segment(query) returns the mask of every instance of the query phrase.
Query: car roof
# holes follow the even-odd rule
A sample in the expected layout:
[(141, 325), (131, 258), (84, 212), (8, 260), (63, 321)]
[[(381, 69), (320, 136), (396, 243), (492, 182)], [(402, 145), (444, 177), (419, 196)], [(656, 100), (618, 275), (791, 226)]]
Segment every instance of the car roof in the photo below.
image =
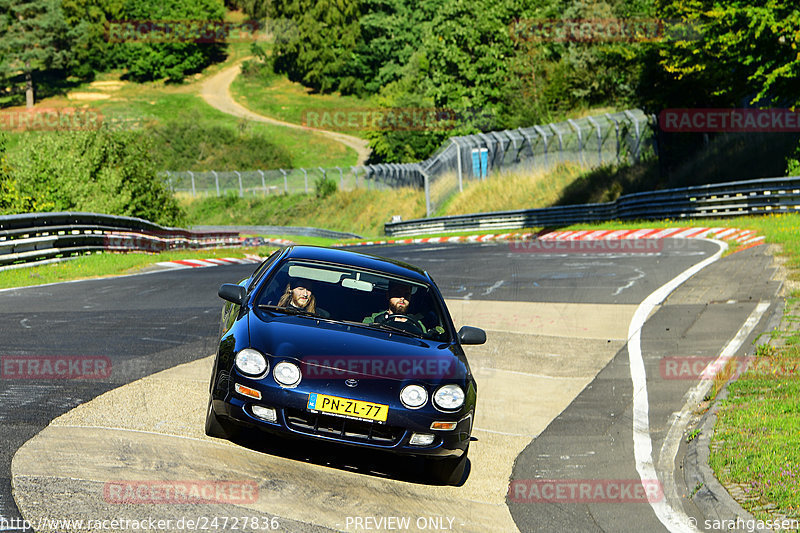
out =
[(380, 272), (426, 283), (431, 283), (431, 278), (424, 270), (404, 262), (352, 251), (308, 245), (296, 245), (288, 247), (283, 259), (298, 259), (323, 261), (356, 267)]

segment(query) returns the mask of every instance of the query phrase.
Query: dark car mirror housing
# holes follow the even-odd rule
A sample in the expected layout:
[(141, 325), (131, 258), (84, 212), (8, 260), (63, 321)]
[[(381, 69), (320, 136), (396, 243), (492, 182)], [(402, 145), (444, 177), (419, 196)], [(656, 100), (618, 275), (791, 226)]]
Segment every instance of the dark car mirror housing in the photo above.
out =
[(459, 340), (461, 344), (471, 345), (484, 344), (486, 341), (486, 335), (485, 331), (479, 328), (470, 326), (462, 326), (458, 333)]
[(218, 291), (218, 296), (222, 299), (237, 305), (242, 305), (246, 296), (246, 288), (237, 284), (222, 284)]

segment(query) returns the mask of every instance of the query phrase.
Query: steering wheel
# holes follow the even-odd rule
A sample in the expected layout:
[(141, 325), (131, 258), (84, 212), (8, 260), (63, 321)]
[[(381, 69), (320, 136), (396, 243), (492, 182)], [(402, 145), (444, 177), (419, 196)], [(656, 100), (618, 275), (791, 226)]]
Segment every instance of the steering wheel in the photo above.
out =
[[(397, 322), (394, 327), (398, 327), (402, 329), (408, 329), (403, 326), (407, 325), (411, 326), (415, 331), (410, 331), (413, 333), (417, 333), (421, 334), (424, 332), (424, 328), (419, 320), (407, 314), (402, 314), (396, 313), (387, 315), (382, 322), (389, 322), (387, 321)], [(404, 318), (407, 320), (405, 322), (399, 321), (400, 318)]]

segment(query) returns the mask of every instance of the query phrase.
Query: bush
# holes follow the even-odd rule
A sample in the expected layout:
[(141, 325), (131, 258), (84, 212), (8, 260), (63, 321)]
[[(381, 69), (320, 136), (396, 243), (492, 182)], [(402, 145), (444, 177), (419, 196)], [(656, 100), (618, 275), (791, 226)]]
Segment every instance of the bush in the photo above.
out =
[(338, 190), (338, 186), (335, 180), (331, 178), (325, 176), (321, 176), (315, 180), (316, 197), (322, 199), (329, 197), (333, 194)]
[(251, 52), (257, 58), (249, 60), (243, 62), (241, 68), (241, 72), (244, 77), (257, 80), (267, 84), (278, 77), (274, 70), (274, 64), (272, 56), (268, 53), (260, 43), (255, 42), (250, 46)]
[(35, 205), (33, 198), (21, 194), (17, 181), (11, 172), (6, 153), (6, 146), (7, 138), (4, 133), (0, 132), (0, 215), (12, 214), (30, 211), (34, 209)]
[(99, 130), (92, 131), (26, 133), (14, 152), (9, 154), (10, 173), (19, 187), (19, 195), (31, 199), (30, 211), (87, 211), (114, 215), (138, 217), (165, 225), (181, 225), (185, 223), (185, 216), (170, 191), (158, 176), (149, 151), (149, 140), (140, 132)]

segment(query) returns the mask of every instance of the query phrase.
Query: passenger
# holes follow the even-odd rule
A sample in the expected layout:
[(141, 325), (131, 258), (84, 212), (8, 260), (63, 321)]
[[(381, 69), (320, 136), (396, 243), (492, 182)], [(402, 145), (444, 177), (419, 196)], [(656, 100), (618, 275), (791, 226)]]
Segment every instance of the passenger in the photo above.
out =
[(328, 312), (316, 306), (316, 299), (312, 291), (314, 283), (310, 280), (302, 278), (290, 278), (285, 291), (278, 303), (278, 307), (289, 307), (297, 309), (326, 318), (331, 317)]

